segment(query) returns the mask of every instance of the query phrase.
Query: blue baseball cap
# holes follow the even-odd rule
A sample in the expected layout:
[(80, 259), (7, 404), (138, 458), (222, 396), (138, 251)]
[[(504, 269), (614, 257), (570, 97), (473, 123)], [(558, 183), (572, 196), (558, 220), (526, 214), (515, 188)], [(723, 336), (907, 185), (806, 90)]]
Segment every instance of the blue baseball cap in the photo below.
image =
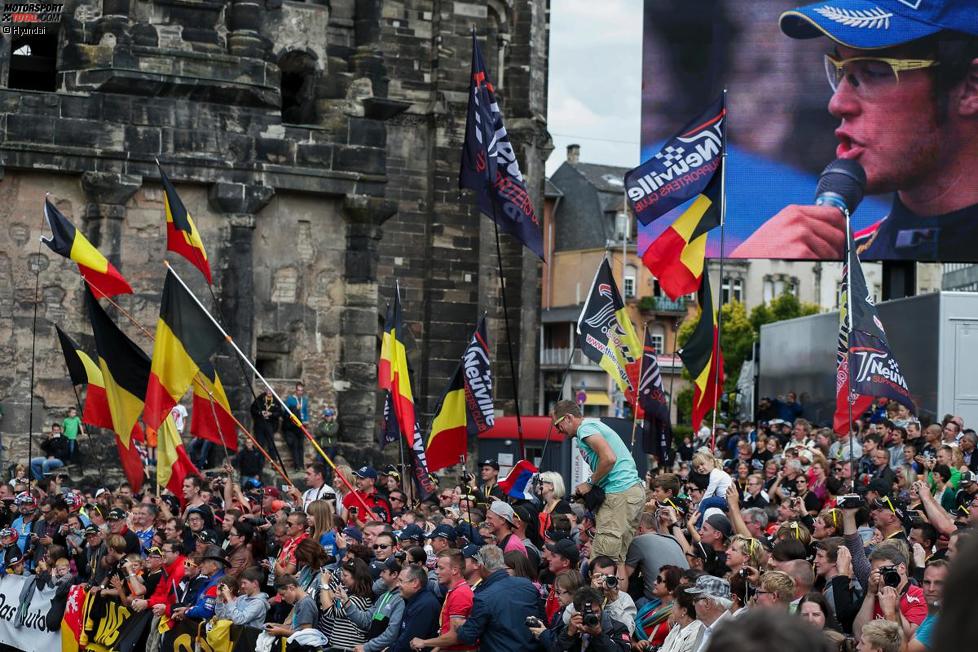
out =
[(825, 36), (842, 45), (858, 49), (880, 49), (892, 47), (932, 35), (942, 30), (949, 30), (978, 35), (978, 4), (973, 0), (825, 0), (781, 13), (779, 21), (781, 29), (788, 37), (802, 39)]
[(446, 524), (439, 524), (428, 536), (429, 540), (440, 537), (451, 541), (456, 538), (456, 530), (453, 526)]
[(369, 466), (361, 466), (358, 470), (354, 471), (354, 476), (361, 478), (367, 478), (375, 480), (379, 477), (378, 476), (377, 471), (373, 468)]
[(425, 537), (424, 531), (417, 525), (412, 523), (404, 527), (398, 534), (398, 540), (401, 541), (411, 540), (419, 543), (423, 541)]

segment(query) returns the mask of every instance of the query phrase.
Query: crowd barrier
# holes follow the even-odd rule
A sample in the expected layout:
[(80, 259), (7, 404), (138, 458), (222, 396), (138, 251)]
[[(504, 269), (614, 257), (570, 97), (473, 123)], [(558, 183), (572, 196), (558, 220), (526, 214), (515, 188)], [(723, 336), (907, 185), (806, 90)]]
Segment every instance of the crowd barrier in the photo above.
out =
[(34, 576), (2, 575), (0, 579), (0, 644), (28, 652), (77, 652), (84, 649), (93, 652), (146, 652), (154, 625), (159, 635), (153, 649), (158, 652), (254, 652), (261, 629), (232, 625), (229, 620), (206, 623), (154, 619), (151, 611), (133, 612), (114, 598), (89, 595), (83, 585), (73, 586), (67, 594), (58, 596), (52, 587), (37, 588)]

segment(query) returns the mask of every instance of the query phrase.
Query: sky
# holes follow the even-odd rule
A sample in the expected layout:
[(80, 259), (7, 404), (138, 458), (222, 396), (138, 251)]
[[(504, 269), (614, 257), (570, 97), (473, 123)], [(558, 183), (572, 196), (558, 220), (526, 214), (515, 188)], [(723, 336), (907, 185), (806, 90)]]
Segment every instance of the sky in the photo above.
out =
[(548, 126), (555, 148), (546, 165), (547, 175), (552, 174), (566, 158), (566, 146), (575, 143), (581, 145), (581, 161), (632, 167), (638, 164), (640, 127), (643, 0), (553, 0), (551, 7)]

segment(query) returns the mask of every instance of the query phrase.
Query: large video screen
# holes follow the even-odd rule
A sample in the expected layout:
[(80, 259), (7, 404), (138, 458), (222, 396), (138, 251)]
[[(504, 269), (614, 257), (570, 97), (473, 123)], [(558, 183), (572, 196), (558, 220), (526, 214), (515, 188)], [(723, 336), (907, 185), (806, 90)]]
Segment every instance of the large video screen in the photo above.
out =
[[(645, 0), (644, 19), (641, 161), (648, 161), (682, 126), (699, 114), (727, 88), (726, 216), (723, 255), (732, 258), (768, 258), (802, 260), (841, 260), (844, 236), (842, 215), (833, 209), (813, 206), (819, 173), (837, 157), (859, 161), (867, 173), (866, 196), (851, 217), (861, 259), (957, 262), (978, 262), (978, 131), (952, 89), (948, 94), (936, 89), (939, 66), (919, 64), (929, 59), (930, 45), (900, 50), (853, 50), (826, 37), (790, 38), (778, 27), (781, 14), (800, 5), (782, 0)], [(904, 0), (885, 3), (890, 16), (871, 21), (845, 15), (844, 0), (827, 0), (811, 10), (831, 30), (836, 22), (852, 32), (875, 30), (873, 39), (907, 20), (891, 8)], [(660, 235), (688, 207), (684, 204), (640, 229), (640, 251)], [(913, 55), (917, 69), (878, 60), (851, 61), (858, 56), (908, 60)], [(718, 228), (710, 233), (707, 256), (721, 255)], [(796, 15), (794, 27), (802, 29), (807, 20)], [(812, 25), (812, 33), (823, 34), (825, 30)], [(914, 13), (909, 1), (903, 13)], [(944, 65), (944, 73), (960, 66)]]

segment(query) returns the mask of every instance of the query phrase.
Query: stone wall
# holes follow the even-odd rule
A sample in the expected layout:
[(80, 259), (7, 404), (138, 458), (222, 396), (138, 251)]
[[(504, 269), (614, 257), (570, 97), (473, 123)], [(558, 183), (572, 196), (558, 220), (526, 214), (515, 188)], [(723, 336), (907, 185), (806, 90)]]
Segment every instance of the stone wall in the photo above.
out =
[[(395, 278), (400, 279), (412, 342), (409, 347), (422, 410), (431, 410), (481, 311), (489, 311), (500, 407), (511, 409), (492, 226), (457, 189), (457, 172), (468, 87), (471, 28), (492, 45), (486, 59), (499, 69), (499, 96), (533, 196), (542, 212), (543, 165), (550, 148), (546, 127), (547, 0), (490, 0), (486, 2), (343, 0), (304, 3), (287, 0), (209, 0), (205, 2), (78, 0), (61, 25), (55, 93), (8, 88), (11, 38), (0, 41), (0, 336), (0, 398), (8, 455), (21, 460), (29, 424), (31, 339), (36, 265), (41, 267), (34, 391), (34, 433), (74, 402), (50, 322), (62, 324), (85, 345), (90, 344), (75, 265), (37, 247), (45, 191), (132, 283), (136, 292), (118, 302), (149, 330), (155, 326), (165, 246), (161, 191), (155, 160), (160, 159), (197, 223), (215, 276), (214, 301), (200, 274), (184, 261), (168, 257), (197, 295), (220, 316), (239, 345), (283, 391), (301, 376), (317, 408), (327, 401), (339, 404), (342, 433), (353, 462), (380, 456), (372, 447), (376, 422), (378, 333)], [(537, 340), (538, 262), (503, 235), (502, 250), (523, 401), (531, 405)], [(220, 352), (216, 363), (235, 409), (247, 424), (250, 379), (228, 351)], [(122, 327), (149, 353), (150, 341), (123, 321)]]

